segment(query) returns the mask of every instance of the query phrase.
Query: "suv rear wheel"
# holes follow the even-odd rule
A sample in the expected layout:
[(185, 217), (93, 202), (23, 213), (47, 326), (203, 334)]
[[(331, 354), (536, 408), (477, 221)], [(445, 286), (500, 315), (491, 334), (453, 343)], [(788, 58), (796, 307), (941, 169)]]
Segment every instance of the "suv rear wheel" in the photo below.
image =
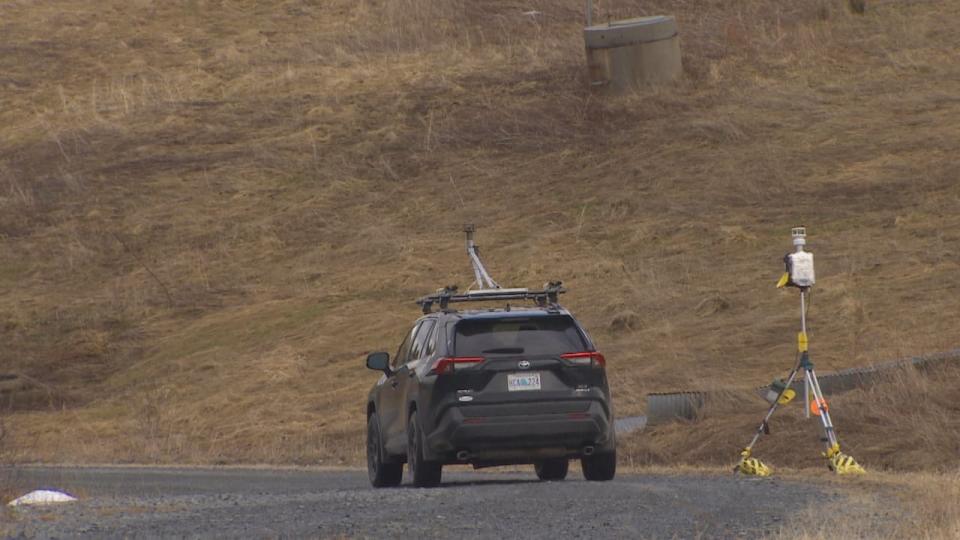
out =
[(608, 481), (614, 478), (616, 471), (616, 451), (606, 453), (590, 455), (581, 458), (582, 473), (587, 481)]
[(433, 487), (440, 484), (442, 473), (442, 464), (438, 462), (426, 461), (423, 456), (423, 437), (416, 416), (416, 412), (412, 412), (408, 424), (407, 464), (415, 487)]
[(371, 484), (375, 487), (391, 487), (399, 485), (402, 480), (403, 463), (386, 463), (386, 455), (382, 444), (378, 414), (374, 413), (368, 418), (367, 441), (367, 458), (368, 474)]
[(535, 463), (535, 471), (539, 479), (545, 481), (555, 481), (564, 480), (568, 473), (569, 465), (569, 460), (565, 459), (552, 459)]

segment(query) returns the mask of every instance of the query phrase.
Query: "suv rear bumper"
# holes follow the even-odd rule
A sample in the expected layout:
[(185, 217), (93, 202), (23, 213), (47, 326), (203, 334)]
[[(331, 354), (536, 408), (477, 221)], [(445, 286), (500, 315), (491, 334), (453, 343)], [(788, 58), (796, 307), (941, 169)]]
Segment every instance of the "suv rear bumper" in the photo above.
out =
[[(601, 402), (595, 401), (537, 402), (535, 407), (513, 406), (480, 406), (452, 407), (446, 410), (433, 431), (426, 437), (427, 449), (434, 457), (443, 461), (454, 462), (456, 453), (465, 451), (474, 459), (490, 458), (520, 460), (527, 456), (532, 460), (538, 457), (557, 456), (576, 457), (582, 455), (584, 448), (591, 447), (589, 451), (603, 452), (613, 450), (612, 419)], [(482, 407), (494, 414), (479, 416)], [(552, 410), (564, 412), (546, 412)]]

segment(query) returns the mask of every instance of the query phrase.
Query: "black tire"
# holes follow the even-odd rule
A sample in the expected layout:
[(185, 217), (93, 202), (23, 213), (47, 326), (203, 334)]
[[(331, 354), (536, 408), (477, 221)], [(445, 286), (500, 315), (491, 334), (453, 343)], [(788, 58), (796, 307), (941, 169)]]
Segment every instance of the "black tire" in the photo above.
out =
[(414, 411), (409, 418), (408, 427), (407, 462), (414, 487), (434, 487), (440, 484), (442, 475), (442, 463), (425, 460), (423, 456), (423, 437)]
[(387, 463), (382, 441), (378, 416), (375, 412), (368, 420), (367, 437), (367, 463), (369, 480), (374, 488), (398, 486), (402, 480), (403, 463)]
[(587, 481), (610, 481), (615, 477), (616, 469), (616, 451), (606, 453), (590, 455), (581, 458), (582, 473)]
[(552, 459), (535, 463), (535, 471), (539, 479), (543, 481), (560, 481), (565, 479), (568, 473), (569, 467), (569, 460), (565, 459)]

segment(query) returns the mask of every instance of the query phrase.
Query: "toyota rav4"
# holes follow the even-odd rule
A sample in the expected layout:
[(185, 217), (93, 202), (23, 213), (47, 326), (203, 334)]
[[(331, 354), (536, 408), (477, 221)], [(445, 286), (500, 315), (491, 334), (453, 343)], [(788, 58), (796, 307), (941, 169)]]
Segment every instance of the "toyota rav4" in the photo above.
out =
[[(457, 311), (444, 304), (442, 310), (431, 313), (429, 301), (425, 306), (426, 315), (415, 322), (392, 358), (384, 351), (368, 355), (366, 367), (383, 373), (369, 393), (367, 408), (367, 458), (369, 478), (375, 488), (400, 485), (405, 462), (414, 486), (425, 487), (439, 485), (444, 464), (469, 464), (476, 468), (504, 465), (531, 464), (541, 480), (562, 480), (567, 476), (570, 459), (579, 459), (585, 479), (595, 481), (612, 480), (616, 469), (616, 453), (612, 411), (603, 355), (597, 352), (588, 335), (569, 312), (553, 302), (539, 302), (530, 308), (502, 307), (495, 309)], [(512, 298), (506, 289), (497, 298)]]

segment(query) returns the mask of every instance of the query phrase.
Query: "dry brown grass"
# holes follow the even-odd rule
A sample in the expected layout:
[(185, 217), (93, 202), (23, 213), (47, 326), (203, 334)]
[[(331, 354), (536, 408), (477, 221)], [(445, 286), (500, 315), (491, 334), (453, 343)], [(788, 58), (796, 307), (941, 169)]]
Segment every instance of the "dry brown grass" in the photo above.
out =
[(848, 497), (841, 507), (828, 507), (813, 505), (796, 513), (774, 537), (789, 540), (873, 538), (912, 538), (928, 540), (952, 540), (960, 536), (960, 468), (939, 474), (917, 473), (908, 475), (883, 473), (875, 473), (850, 485), (849, 478), (842, 482), (830, 482)]
[(1, 372), (20, 374), (38, 383), (6, 400), (16, 460), (355, 463), (360, 456), (364, 395), (375, 376), (361, 368), (365, 351), (392, 348), (417, 311), (411, 299), (437, 286), (469, 279), (457, 226), (476, 220), (493, 272), (503, 283), (535, 285), (559, 277), (572, 288), (565, 302), (591, 330), (608, 359), (619, 414), (641, 414), (645, 392), (712, 384), (763, 384), (791, 358), (795, 298), (772, 290), (789, 226), (809, 224), (820, 277), (811, 319), (818, 367), (829, 369), (956, 346), (960, 191), (956, 182), (960, 135), (957, 5), (949, 2), (879, 3), (864, 16), (849, 16), (841, 0), (709, 2), (675, 1), (599, 3), (598, 18), (670, 12), (680, 20), (686, 74), (678, 84), (616, 99), (601, 99), (585, 91), (579, 4), (556, 0), (463, 2), (434, 0), (134, 2), (0, 3), (0, 286)]

